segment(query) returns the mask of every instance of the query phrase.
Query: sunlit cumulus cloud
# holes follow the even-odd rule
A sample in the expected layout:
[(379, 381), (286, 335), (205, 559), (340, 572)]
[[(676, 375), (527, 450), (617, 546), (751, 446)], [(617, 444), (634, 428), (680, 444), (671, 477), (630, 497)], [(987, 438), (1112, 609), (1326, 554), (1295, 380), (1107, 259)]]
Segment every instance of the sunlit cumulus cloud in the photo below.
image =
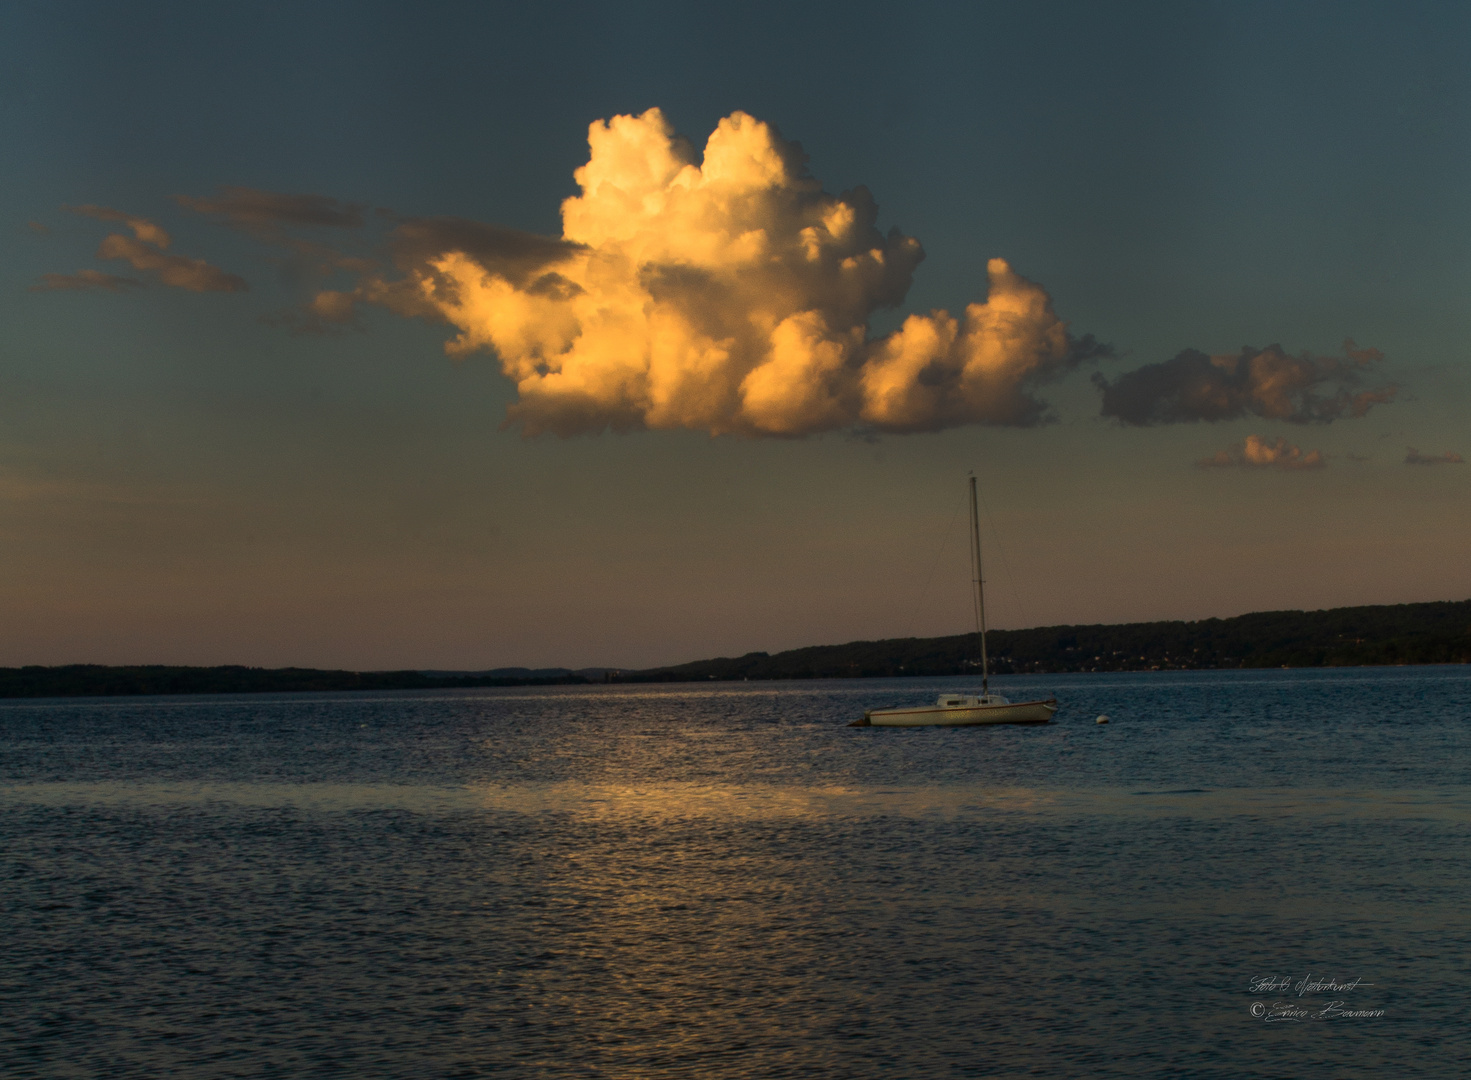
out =
[(321, 292), (310, 307), (319, 320), (347, 321), (360, 302), (449, 323), (459, 331), (446, 350), (457, 357), (482, 349), (493, 352), (520, 392), (507, 420), (527, 434), (680, 428), (750, 435), (800, 436), (847, 426), (894, 432), (932, 431), (963, 424), (1032, 425), (1047, 418), (1035, 389), (1107, 349), (1071, 338), (1045, 291), (998, 258), (989, 262), (989, 294), (957, 316), (942, 311), (910, 316), (894, 334), (871, 339), (867, 326), (874, 311), (901, 303), (924, 253), (917, 239), (876, 229), (877, 205), (864, 187), (833, 196), (807, 174), (801, 149), (752, 116), (737, 112), (720, 121), (699, 158), (657, 109), (590, 125), (588, 162), (574, 173), (582, 193), (563, 202), (563, 237), (552, 239), (455, 219), (408, 221), (394, 234), (398, 275), (368, 274), (351, 290)]
[(1427, 455), (1420, 453), (1416, 448), (1407, 448), (1407, 454), (1404, 460), (1405, 464), (1416, 465), (1465, 464), (1464, 458), (1457, 453), (1449, 451), (1436, 455)]
[[(249, 287), (243, 279), (201, 260), (170, 253), (171, 237), (163, 228), (148, 219), (103, 206), (85, 205), (66, 208), (77, 214), (105, 221), (123, 223), (134, 235), (114, 233), (105, 237), (96, 252), (99, 259), (127, 261), (136, 270), (153, 273), (164, 284), (196, 292), (244, 291)], [(130, 281), (92, 271), (83, 271), (76, 275), (43, 275), (43, 281), (76, 281), (77, 285), (58, 285), (52, 288), (99, 286), (102, 278), (111, 278), (117, 282)]]
[(1279, 437), (1272, 443), (1260, 436), (1253, 434), (1246, 437), (1242, 445), (1218, 452), (1212, 456), (1196, 462), (1198, 468), (1228, 467), (1271, 468), (1287, 471), (1323, 468), (1328, 463), (1320, 450), (1314, 450), (1304, 454), (1298, 446), (1288, 443), (1284, 437)]
[(1109, 381), (1097, 374), (1093, 379), (1103, 393), (1102, 414), (1130, 425), (1227, 420), (1250, 416), (1301, 423), (1329, 422), (1344, 416), (1363, 417), (1373, 405), (1392, 401), (1396, 386), (1358, 390), (1366, 373), (1384, 357), (1376, 348), (1358, 349), (1351, 340), (1344, 343), (1343, 357), (1288, 354), (1276, 344), (1260, 350), (1245, 347), (1240, 354), (1212, 356), (1188, 349), (1166, 362), (1147, 365)]
[(114, 275), (91, 269), (83, 269), (74, 274), (46, 273), (41, 275), (41, 282), (30, 287), (30, 291), (58, 291), (98, 289), (109, 291), (120, 291), (130, 288), (141, 287), (142, 283), (135, 279)]

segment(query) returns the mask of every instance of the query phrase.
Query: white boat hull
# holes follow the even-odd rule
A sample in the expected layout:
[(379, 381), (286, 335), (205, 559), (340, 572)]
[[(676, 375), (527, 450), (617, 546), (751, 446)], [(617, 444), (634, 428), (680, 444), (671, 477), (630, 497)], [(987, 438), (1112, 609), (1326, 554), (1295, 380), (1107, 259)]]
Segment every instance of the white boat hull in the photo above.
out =
[(1021, 703), (945, 706), (937, 705), (867, 710), (863, 719), (849, 726), (969, 726), (999, 724), (1044, 724), (1050, 721), (1058, 707), (1055, 698)]

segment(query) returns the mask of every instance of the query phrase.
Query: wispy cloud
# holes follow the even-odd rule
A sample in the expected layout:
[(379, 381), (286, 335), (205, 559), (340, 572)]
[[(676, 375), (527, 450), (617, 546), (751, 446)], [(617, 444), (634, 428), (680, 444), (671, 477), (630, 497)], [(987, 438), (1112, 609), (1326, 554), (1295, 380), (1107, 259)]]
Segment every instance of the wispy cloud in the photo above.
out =
[(30, 291), (70, 291), (96, 289), (111, 291), (121, 291), (125, 289), (141, 287), (143, 283), (135, 279), (105, 273), (91, 269), (83, 269), (74, 274), (45, 273), (41, 275), (41, 282), (30, 287)]
[(166, 253), (151, 244), (119, 234), (110, 234), (102, 242), (97, 251), (98, 258), (127, 261), (137, 270), (155, 273), (164, 284), (196, 292), (234, 292), (248, 290), (248, 284), (241, 278), (201, 260)]
[(1109, 381), (1099, 374), (1093, 379), (1103, 393), (1102, 415), (1132, 426), (1235, 419), (1247, 416), (1298, 423), (1329, 422), (1345, 416), (1363, 417), (1373, 405), (1391, 402), (1397, 390), (1394, 386), (1357, 390), (1366, 372), (1384, 358), (1377, 349), (1361, 349), (1346, 339), (1342, 357), (1289, 354), (1275, 344), (1262, 349), (1244, 348), (1239, 355), (1210, 355), (1189, 349), (1162, 363), (1149, 364)]
[(1428, 455), (1420, 453), (1417, 449), (1407, 447), (1407, 454), (1404, 460), (1404, 464), (1411, 465), (1465, 464), (1463, 456), (1451, 451), (1446, 451), (1437, 455)]
[(64, 207), (70, 212), (104, 221), (123, 223), (132, 230), (137, 239), (165, 250), (171, 246), (171, 237), (163, 228), (149, 219), (107, 207), (88, 204), (86, 205)]
[(1246, 438), (1241, 445), (1220, 451), (1209, 457), (1196, 462), (1196, 466), (1202, 468), (1233, 467), (1260, 468), (1273, 468), (1285, 471), (1294, 471), (1323, 468), (1328, 464), (1320, 450), (1314, 450), (1305, 454), (1298, 446), (1291, 444), (1282, 436), (1271, 442), (1253, 433)]
[[(222, 186), (214, 199), (175, 195), (175, 202), (186, 209), (212, 217), (262, 243), (289, 251), (292, 257), (283, 264), (289, 277), (325, 277), (341, 269), (364, 276), (379, 269), (375, 261), (344, 253), (329, 246), (291, 234), (286, 226), (346, 229), (358, 229), (365, 223), (364, 206), (322, 195), (282, 193), (240, 186)], [(325, 329), (322, 320), (308, 311), (297, 311), (267, 317), (267, 321), (308, 331)]]
[(357, 228), (364, 224), (364, 206), (321, 195), (280, 193), (240, 186), (221, 186), (217, 197), (212, 199), (178, 195), (173, 197), (179, 205), (199, 213), (222, 217), (232, 224), (243, 227), (282, 225)]
[(26, 223), (28, 229), (39, 235), (48, 235), (51, 231), (50, 227), (38, 221), (32, 220)]
[[(133, 237), (114, 232), (104, 238), (96, 253), (99, 259), (126, 261), (136, 269), (154, 274), (164, 284), (196, 292), (234, 292), (248, 290), (245, 280), (199, 259), (168, 253), (173, 240), (165, 229), (149, 219), (105, 206), (87, 204), (64, 207), (70, 212), (98, 220), (122, 223), (132, 231)], [(114, 290), (140, 284), (135, 280), (85, 269), (74, 275), (44, 274), (40, 285), (32, 288), (37, 291), (98, 288)]]

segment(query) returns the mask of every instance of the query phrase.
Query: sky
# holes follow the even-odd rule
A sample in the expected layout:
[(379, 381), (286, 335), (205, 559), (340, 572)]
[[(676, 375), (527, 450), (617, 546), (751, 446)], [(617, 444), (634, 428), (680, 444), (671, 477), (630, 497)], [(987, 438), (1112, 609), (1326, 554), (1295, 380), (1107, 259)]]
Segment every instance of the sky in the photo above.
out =
[(1471, 8), (1454, 3), (604, 4), (107, 4), (21, 1), (0, 11), (0, 207), (0, 664), (145, 663), (385, 668), (638, 667), (852, 640), (961, 633), (971, 627), (963, 505), (969, 470), (980, 480), (990, 624), (1001, 627), (1224, 617), (1251, 611), (1464, 599), (1471, 595), (1471, 381)]

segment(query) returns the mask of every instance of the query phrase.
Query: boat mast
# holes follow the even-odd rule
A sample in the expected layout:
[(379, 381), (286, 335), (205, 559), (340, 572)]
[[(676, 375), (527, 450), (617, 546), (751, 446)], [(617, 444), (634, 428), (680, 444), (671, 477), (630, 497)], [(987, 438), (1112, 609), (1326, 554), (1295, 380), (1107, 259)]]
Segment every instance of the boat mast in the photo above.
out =
[(982, 689), (984, 697), (988, 692), (988, 661), (986, 643), (986, 633), (983, 580), (976, 480), (975, 475), (972, 471), (969, 476), (971, 519), (972, 517), (972, 551), (973, 579), (975, 587), (973, 597), (977, 630), (980, 641), (983, 676)]

